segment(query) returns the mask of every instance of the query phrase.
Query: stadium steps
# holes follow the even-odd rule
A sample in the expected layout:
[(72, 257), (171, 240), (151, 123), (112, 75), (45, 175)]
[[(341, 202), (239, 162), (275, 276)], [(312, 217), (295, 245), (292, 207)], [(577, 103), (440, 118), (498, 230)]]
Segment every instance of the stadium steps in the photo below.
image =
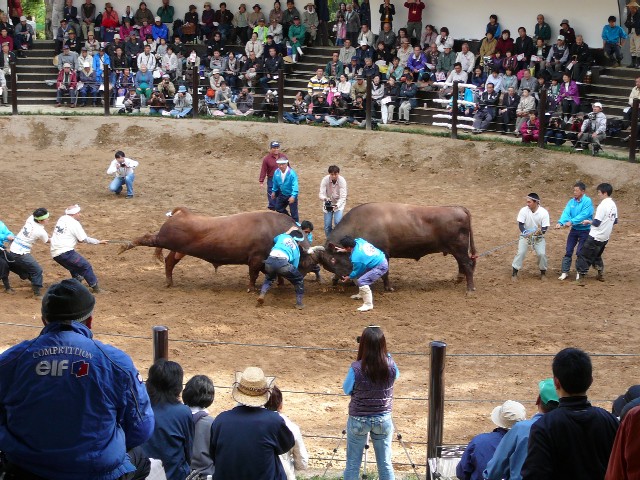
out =
[(34, 40), (33, 49), (27, 52), (27, 57), (18, 59), (17, 63), (18, 85), (18, 96), (20, 105), (50, 105), (55, 103), (56, 95), (56, 91), (54, 87), (50, 87), (46, 85), (45, 80), (56, 80), (58, 72), (57, 67), (53, 65), (53, 59), (55, 55), (55, 42), (52, 40)]

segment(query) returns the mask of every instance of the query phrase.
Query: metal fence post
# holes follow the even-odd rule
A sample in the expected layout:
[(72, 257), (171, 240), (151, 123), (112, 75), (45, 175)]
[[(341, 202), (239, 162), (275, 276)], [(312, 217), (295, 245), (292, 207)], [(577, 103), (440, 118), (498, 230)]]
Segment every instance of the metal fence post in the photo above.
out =
[(194, 64), (192, 70), (193, 81), (192, 86), (192, 118), (197, 118), (198, 114), (199, 106), (199, 81), (200, 79), (199, 66)]
[(152, 326), (153, 346), (153, 359), (154, 363), (160, 359), (168, 359), (168, 327), (164, 326)]
[(278, 123), (284, 123), (284, 119), (283, 115), (284, 111), (284, 72), (283, 68), (278, 70), (277, 93), (277, 102), (278, 100), (277, 106), (278, 110), (277, 111), (277, 119)]
[(17, 83), (17, 66), (16, 62), (13, 57), (10, 62), (11, 76), (10, 80), (11, 88), (11, 97), (12, 115), (18, 115), (18, 106)]
[(457, 133), (458, 133), (457, 129), (458, 109), (458, 96), (459, 82), (455, 80), (453, 84), (452, 99), (451, 124), (452, 126), (450, 139), (457, 139)]
[(104, 112), (104, 116), (109, 116), (110, 114), (110, 66), (106, 62), (103, 66), (103, 84), (104, 90), (103, 94)]
[(538, 117), (539, 121), (539, 137), (537, 143), (539, 148), (544, 148), (544, 139), (546, 128), (546, 111), (547, 93), (547, 89), (543, 88), (539, 93)]
[(430, 479), (430, 467), (428, 463), (429, 458), (436, 458), (438, 446), (442, 445), (444, 416), (444, 374), (446, 347), (446, 343), (441, 341), (434, 341), (430, 343), (430, 371), (429, 382), (428, 405), (427, 458), (427, 479)]
[(636, 162), (636, 156), (637, 134), (639, 111), (640, 99), (636, 98), (633, 101), (631, 115), (631, 128), (629, 146), (629, 162)]
[(372, 77), (367, 75), (366, 80), (366, 110), (365, 114), (366, 130), (372, 130), (372, 107), (373, 109), (372, 100)]

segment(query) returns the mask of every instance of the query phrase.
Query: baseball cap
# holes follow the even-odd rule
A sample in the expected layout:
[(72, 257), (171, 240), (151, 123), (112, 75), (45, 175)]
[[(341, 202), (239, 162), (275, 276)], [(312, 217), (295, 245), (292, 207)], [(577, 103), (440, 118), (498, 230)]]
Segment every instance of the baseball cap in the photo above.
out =
[(121, 38), (119, 34), (115, 33), (117, 34), (114, 34), (113, 38), (115, 39), (119, 39)]
[(592, 107), (598, 107), (602, 109), (603, 107), (602, 103), (598, 102), (596, 102), (592, 104)]
[(161, 17), (159, 16), (157, 16), (154, 18), (155, 22), (159, 22), (161, 21)]
[(621, 413), (626, 404), (633, 401), (638, 398), (640, 398), (640, 385), (633, 385), (626, 391), (624, 395), (621, 395), (614, 400), (612, 408), (612, 413), (617, 416), (621, 416)]
[(64, 63), (63, 66), (63, 68), (69, 68), (72, 66), (68, 63)]
[(279, 141), (274, 141), (276, 140), (270, 142), (270, 148), (279, 148), (280, 146), (280, 145)]
[(21, 21), (26, 21), (27, 19), (27, 17), (23, 15), (23, 16), (20, 17), (20, 21), (23, 22)]
[(539, 393), (541, 401), (546, 405), (550, 402), (555, 402), (556, 404), (560, 401), (552, 378), (548, 378), (539, 382)]
[(557, 40), (559, 40), (564, 41), (565, 39), (566, 38), (562, 35), (558, 35)]

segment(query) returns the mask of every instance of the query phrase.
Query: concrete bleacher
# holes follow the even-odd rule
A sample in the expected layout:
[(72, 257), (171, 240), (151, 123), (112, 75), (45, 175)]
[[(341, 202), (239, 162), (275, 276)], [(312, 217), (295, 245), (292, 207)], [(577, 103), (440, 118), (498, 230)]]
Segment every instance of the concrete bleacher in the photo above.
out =
[(33, 49), (28, 52), (27, 58), (19, 58), (17, 61), (18, 85), (18, 93), (19, 103), (23, 105), (47, 105), (55, 103), (56, 95), (56, 90), (45, 83), (45, 80), (56, 80), (58, 73), (58, 68), (52, 64), (55, 53), (55, 42), (52, 40), (34, 40)]

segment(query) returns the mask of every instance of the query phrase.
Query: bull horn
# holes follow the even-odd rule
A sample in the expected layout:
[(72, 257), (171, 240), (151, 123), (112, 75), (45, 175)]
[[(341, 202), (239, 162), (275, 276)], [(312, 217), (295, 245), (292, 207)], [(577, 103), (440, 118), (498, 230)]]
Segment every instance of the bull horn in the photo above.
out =
[(313, 246), (308, 249), (308, 254), (314, 254), (319, 251), (325, 251), (325, 248), (322, 246)]

